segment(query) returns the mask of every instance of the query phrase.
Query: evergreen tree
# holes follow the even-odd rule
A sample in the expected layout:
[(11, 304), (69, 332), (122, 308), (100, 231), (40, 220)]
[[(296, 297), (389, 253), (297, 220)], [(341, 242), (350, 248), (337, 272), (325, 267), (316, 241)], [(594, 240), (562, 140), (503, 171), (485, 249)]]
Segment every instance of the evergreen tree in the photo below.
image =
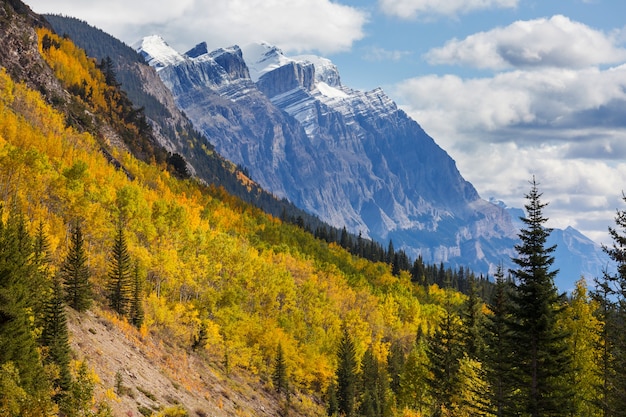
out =
[(564, 376), (570, 372), (571, 359), (568, 354), (566, 343), (567, 334), (559, 327), (559, 319), (562, 313), (563, 299), (558, 294), (553, 280), (558, 271), (549, 269), (555, 260), (552, 255), (556, 246), (546, 247), (546, 242), (551, 230), (543, 227), (547, 220), (543, 215), (543, 210), (547, 204), (542, 203), (537, 184), (533, 177), (530, 192), (526, 195), (527, 203), (525, 207), (528, 216), (521, 218), (525, 226), (520, 232), (521, 243), (515, 246), (518, 256), (512, 259), (518, 268), (511, 271), (516, 281), (516, 286), (512, 296), (513, 338), (515, 348), (513, 360), (517, 366), (518, 392), (516, 403), (531, 417), (568, 415), (571, 410), (572, 391), (562, 383)]
[(11, 361), (19, 375), (20, 384), (27, 394), (31, 394), (42, 388), (43, 378), (43, 369), (37, 346), (32, 317), (35, 297), (33, 293), (31, 278), (37, 274), (33, 259), (33, 247), (32, 240), (27, 232), (25, 221), (21, 213), (11, 209), (5, 225), (0, 219), (0, 365)]
[(284, 356), (284, 351), (281, 343), (279, 343), (277, 348), (272, 379), (274, 387), (278, 393), (283, 394), (288, 397), (289, 393), (289, 389), (286, 364)]
[(88, 261), (84, 246), (81, 224), (77, 221), (72, 230), (68, 253), (61, 267), (60, 271), (65, 290), (65, 300), (67, 304), (75, 310), (80, 312), (85, 311), (90, 307), (93, 295), (89, 279), (90, 275), (88, 265)]
[[(144, 319), (144, 313), (142, 299), (143, 301), (143, 283), (140, 272), (139, 266), (135, 265), (134, 273), (133, 278), (133, 287), (132, 296), (130, 304), (130, 321), (135, 327), (140, 328), (143, 323)], [(206, 332), (205, 326), (202, 326), (202, 329)]]
[(355, 347), (351, 337), (348, 332), (347, 328), (344, 326), (337, 354), (338, 358), (338, 368), (336, 372), (337, 386), (336, 394), (337, 402), (337, 407), (339, 414), (347, 417), (351, 417), (355, 415), (356, 386), (357, 382), (357, 360)]
[(391, 412), (388, 396), (388, 391), (389, 387), (388, 378), (385, 368), (381, 367), (379, 362), (374, 355), (370, 347), (365, 353), (362, 362), (360, 377), (361, 382), (360, 385), (361, 391), (359, 407), (359, 415), (366, 417), (378, 417), (389, 416)]
[[(604, 416), (619, 416), (626, 407), (626, 375), (624, 371), (626, 367), (626, 317), (626, 210), (618, 210), (615, 219), (616, 227), (608, 227), (609, 233), (613, 241), (612, 246), (603, 246), (603, 249), (616, 264), (617, 270), (614, 274), (606, 270), (602, 278), (596, 281), (596, 289), (594, 293), (594, 299), (600, 304), (596, 312), (598, 319), (605, 323), (601, 333), (601, 358), (600, 383), (598, 401)], [(626, 194), (621, 197), (626, 203)]]
[(454, 408), (460, 394), (459, 373), (460, 361), (463, 356), (461, 340), (461, 321), (456, 307), (451, 304), (449, 291), (446, 291), (445, 308), (444, 316), (438, 327), (428, 341), (428, 356), (430, 360), (429, 366), (430, 374), (427, 381), (434, 404), (434, 416), (448, 415), (453, 412)]
[(120, 315), (127, 315), (129, 312), (129, 305), (132, 297), (131, 268), (132, 268), (131, 259), (128, 251), (126, 239), (122, 221), (120, 219), (116, 232), (114, 243), (112, 248), (109, 269), (109, 277), (108, 292), (109, 306)]
[(59, 367), (59, 378), (55, 383), (61, 390), (66, 391), (70, 388), (71, 381), (71, 377), (69, 365), (70, 361), (70, 351), (69, 340), (65, 310), (65, 305), (63, 299), (63, 289), (59, 278), (55, 278), (52, 285), (50, 297), (45, 306), (44, 324), (41, 336), (42, 344), (48, 348), (48, 359)]
[[(465, 353), (472, 359), (482, 361), (485, 347), (483, 338), (484, 316), (482, 312), (483, 302), (478, 296), (476, 288), (476, 281), (474, 275), (470, 274), (468, 281), (468, 298), (464, 304), (462, 312), (463, 326), (463, 344), (465, 348)], [(459, 271), (463, 271), (461, 267)]]
[(491, 394), (489, 399), (494, 411), (494, 416), (501, 417), (515, 415), (513, 399), (514, 385), (513, 370), (515, 366), (513, 355), (512, 337), (510, 325), (510, 303), (509, 296), (511, 284), (504, 277), (501, 264), (499, 265), (495, 276), (495, 288), (489, 306), (491, 314), (487, 316), (485, 324), (485, 337), (486, 345), (484, 361), (485, 365), (486, 378), (491, 387)]

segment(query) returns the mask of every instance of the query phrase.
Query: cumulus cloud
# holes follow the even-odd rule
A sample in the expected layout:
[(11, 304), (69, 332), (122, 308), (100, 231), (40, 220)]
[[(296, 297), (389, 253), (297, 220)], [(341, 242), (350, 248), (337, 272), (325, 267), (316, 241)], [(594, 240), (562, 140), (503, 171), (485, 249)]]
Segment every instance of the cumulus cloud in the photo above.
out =
[(606, 231), (617, 208), (622, 207), (620, 197), (626, 180), (626, 124), (626, 64), (607, 69), (594, 68), (570, 69), (549, 67), (503, 72), (490, 77), (466, 79), (453, 75), (417, 77), (398, 84), (393, 94), (403, 107), (456, 161), (465, 178), (474, 184), (484, 198), (494, 197), (502, 199), (510, 205), (520, 207), (524, 204), (523, 196), (528, 190), (528, 181), (534, 174), (540, 182), (546, 200), (551, 202), (547, 216), (552, 219), (551, 227), (575, 227), (597, 241), (610, 243)]
[[(182, 52), (205, 40), (213, 48), (263, 41), (279, 46), (283, 50), (291, 52), (316, 51), (324, 54), (348, 50), (354, 42), (364, 37), (363, 27), (369, 17), (363, 11), (328, 0), (293, 0), (287, 1), (271, 0), (181, 0), (174, 2), (163, 0), (140, 0), (129, 2), (125, 0), (98, 0), (87, 2), (80, 0), (66, 0), (61, 5), (55, 4), (55, 11), (63, 10), (64, 14), (81, 18), (131, 44), (144, 36), (156, 33), (160, 34), (174, 47)], [(36, 12), (46, 12), (46, 0), (30, 0), (30, 5)]]
[(517, 7), (519, 0), (379, 0), (379, 7), (384, 13), (405, 19), (409, 19), (417, 17), (450, 16), (454, 16), (471, 12), (477, 10), (501, 8), (513, 8)]
[(588, 66), (621, 62), (626, 58), (626, 49), (619, 46), (620, 38), (619, 33), (606, 34), (561, 15), (557, 15), (548, 19), (544, 18), (526, 21), (518, 21), (508, 26), (474, 34), (462, 40), (453, 39), (440, 48), (433, 49), (424, 56), (430, 64), (444, 64), (465, 65), (478, 68), (486, 68), (498, 70), (514, 68), (552, 67), (573, 68), (580, 68)]

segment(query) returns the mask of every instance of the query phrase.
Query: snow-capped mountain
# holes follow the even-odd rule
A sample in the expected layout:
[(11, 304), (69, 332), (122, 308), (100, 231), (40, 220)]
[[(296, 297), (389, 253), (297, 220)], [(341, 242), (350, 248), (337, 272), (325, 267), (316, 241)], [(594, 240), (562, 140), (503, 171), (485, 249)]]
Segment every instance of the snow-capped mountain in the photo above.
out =
[(138, 44), (137, 49), (158, 72), (165, 85), (171, 90), (178, 105), (225, 157), (242, 166), (265, 188), (280, 197), (284, 197), (331, 224), (385, 242), (392, 239), (395, 248), (402, 248), (411, 256), (421, 255), (425, 261), (468, 266), (478, 272), (492, 271), (498, 263), (509, 265), (518, 231), (505, 208), (481, 199), (474, 187), (460, 175), (453, 159), (380, 89), (364, 92), (342, 85), (338, 69), (328, 59), (308, 55), (288, 57), (279, 49), (267, 44), (236, 46), (209, 51), (203, 42), (184, 54), (174, 51), (159, 37), (148, 37)]

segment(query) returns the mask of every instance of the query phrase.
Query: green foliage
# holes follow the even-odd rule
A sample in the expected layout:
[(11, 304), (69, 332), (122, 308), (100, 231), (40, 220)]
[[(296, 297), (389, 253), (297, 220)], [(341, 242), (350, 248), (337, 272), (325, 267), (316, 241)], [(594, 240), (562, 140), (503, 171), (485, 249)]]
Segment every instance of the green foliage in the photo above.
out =
[(556, 247), (545, 247), (550, 231), (543, 226), (548, 219), (543, 216), (543, 209), (548, 205), (541, 202), (541, 195), (533, 178), (530, 192), (525, 196), (528, 201), (526, 205), (527, 217), (521, 219), (526, 227), (521, 230), (520, 235), (521, 243), (515, 246), (518, 256), (512, 260), (518, 266), (512, 273), (518, 283), (512, 296), (513, 342), (515, 348), (513, 357), (518, 369), (516, 377), (520, 381), (515, 402), (521, 407), (521, 411), (531, 416), (552, 415), (570, 415), (572, 407), (572, 397), (571, 386), (562, 383), (564, 378), (569, 378), (571, 371), (571, 358), (567, 349), (567, 333), (558, 325), (563, 309), (563, 300), (558, 294), (553, 280), (557, 272), (549, 269), (554, 261), (552, 254)]
[(59, 377), (55, 384), (62, 390), (66, 391), (70, 388), (71, 380), (70, 367), (70, 349), (66, 315), (65, 312), (65, 305), (63, 301), (63, 289), (59, 279), (55, 277), (51, 290), (50, 298), (46, 304), (44, 310), (44, 323), (41, 337), (43, 346), (48, 348), (47, 354), (50, 361), (59, 367)]
[(515, 382), (514, 369), (516, 365), (513, 358), (514, 351), (512, 331), (510, 326), (511, 318), (510, 292), (513, 284), (505, 280), (501, 265), (495, 275), (496, 282), (495, 287), (489, 306), (490, 314), (486, 317), (484, 338), (486, 343), (485, 355), (484, 360), (486, 377), (491, 387), (489, 400), (496, 415), (501, 416), (514, 415), (514, 404), (513, 395), (515, 391)]
[(358, 367), (355, 347), (354, 343), (346, 327), (344, 325), (341, 339), (337, 351), (338, 365), (336, 375), (336, 385), (337, 411), (342, 415), (349, 417), (353, 416), (356, 410), (357, 378)]
[(386, 370), (375, 356), (370, 346), (370, 348), (364, 354), (361, 365), (360, 380), (360, 400), (358, 410), (360, 416), (371, 417), (382, 417), (391, 416), (391, 403), (389, 397), (389, 389), (388, 376)]
[(0, 221), (0, 364), (12, 362), (19, 374), (22, 386), (30, 394), (37, 390), (39, 381), (43, 371), (34, 333), (33, 301), (40, 295), (33, 293), (39, 286), (33, 284), (32, 279), (38, 276), (36, 266), (33, 262), (33, 249), (32, 240), (27, 231), (25, 220), (21, 213), (12, 210), (5, 224)]
[(120, 218), (117, 228), (115, 238), (111, 252), (109, 266), (109, 275), (108, 294), (109, 306), (120, 315), (124, 315), (128, 314), (132, 295), (131, 272), (132, 267), (125, 234), (123, 223)]
[(289, 397), (289, 389), (287, 367), (286, 362), (284, 356), (284, 351), (282, 346), (279, 342), (276, 352), (274, 367), (272, 375), (272, 380), (275, 390), (279, 393)]
[(74, 309), (81, 312), (86, 310), (90, 307), (92, 300), (92, 291), (89, 279), (90, 275), (88, 265), (87, 255), (84, 248), (84, 241), (82, 233), (82, 227), (78, 221), (73, 225), (70, 239), (68, 253), (61, 267), (60, 273), (65, 287), (65, 299), (68, 305)]

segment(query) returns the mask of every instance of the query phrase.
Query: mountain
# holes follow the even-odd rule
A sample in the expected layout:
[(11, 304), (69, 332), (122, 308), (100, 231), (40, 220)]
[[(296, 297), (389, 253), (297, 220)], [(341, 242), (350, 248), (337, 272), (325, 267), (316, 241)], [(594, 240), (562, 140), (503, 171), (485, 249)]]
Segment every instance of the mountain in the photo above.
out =
[[(150, 36), (135, 45), (139, 53), (154, 67), (182, 110), (226, 158), (244, 167), (261, 186), (337, 227), (346, 226), (349, 230), (382, 242), (390, 241), (413, 257), (420, 255), (427, 262), (469, 267), (478, 272), (492, 272), (499, 263), (509, 266), (518, 231), (507, 209), (482, 199), (474, 187), (461, 176), (454, 161), (415, 121), (410, 118), (379, 88), (364, 93), (342, 85), (338, 69), (327, 59), (311, 55), (288, 57), (278, 48), (265, 44), (238, 46), (209, 51), (203, 42), (184, 54), (174, 51), (160, 36)], [(576, 250), (571, 246), (559, 245), (564, 260), (561, 277), (571, 284), (581, 275), (598, 276), (608, 260), (591, 240), (579, 236), (591, 252)], [(568, 261), (573, 257), (582, 257), (581, 263), (574, 264)]]
[[(554, 228), (547, 241), (547, 247), (556, 245), (555, 255), (555, 268), (560, 271), (554, 282), (561, 291), (571, 292), (575, 287), (575, 280), (583, 275), (591, 287), (594, 278), (601, 277), (604, 271), (616, 272), (614, 264), (599, 245), (571, 226), (564, 229)], [(524, 225), (520, 218), (525, 215), (524, 210), (519, 208), (508, 207), (504, 202), (490, 199), (491, 202), (503, 208), (510, 213), (515, 227), (520, 230)]]
[[(421, 255), (426, 262), (468, 267), (478, 272), (492, 272), (501, 261), (509, 268), (518, 229), (505, 207), (481, 200), (474, 187), (462, 178), (451, 158), (379, 89), (364, 93), (343, 86), (337, 68), (327, 59), (308, 55), (289, 58), (278, 49), (265, 44), (225, 48), (210, 52), (204, 42), (184, 54), (177, 53), (159, 36), (147, 37), (137, 44), (139, 54), (113, 37), (76, 19), (58, 16), (45, 16), (58, 33), (66, 34), (98, 60), (112, 57), (119, 80), (133, 102), (143, 107), (161, 143), (170, 151), (183, 155), (191, 171), (208, 183), (224, 186), (227, 191), (257, 205), (273, 215), (300, 218), (313, 230), (326, 222), (384, 243), (390, 240), (412, 256)], [(559, 240), (559, 287), (568, 289), (579, 276), (598, 277), (609, 260), (591, 240), (584, 238), (586, 250), (579, 250), (567, 245), (579, 240)], [(142, 64), (145, 58), (156, 71)], [(268, 190), (280, 198), (275, 198), (263, 190)], [(576, 256), (581, 262), (570, 262)]]
[[(277, 217), (282, 216), (289, 219), (301, 219), (314, 230), (321, 227), (330, 228), (317, 217), (297, 207), (285, 199), (278, 199), (249, 178), (246, 170), (226, 159), (216, 151), (213, 145), (202, 133), (197, 131), (187, 116), (178, 108), (170, 91), (163, 83), (153, 68), (145, 64), (144, 59), (132, 48), (112, 36), (80, 19), (57, 15), (44, 15), (46, 20), (58, 34), (69, 37), (80, 47), (99, 62), (110, 59), (117, 80), (135, 106), (141, 109), (152, 129), (156, 142), (172, 155), (183, 155), (185, 169), (207, 184), (224, 188), (228, 193), (254, 205)], [(172, 53), (171, 49), (166, 49), (159, 54), (165, 62), (174, 63), (178, 55), (175, 51), (170, 58), (166, 57), (166, 53)]]

